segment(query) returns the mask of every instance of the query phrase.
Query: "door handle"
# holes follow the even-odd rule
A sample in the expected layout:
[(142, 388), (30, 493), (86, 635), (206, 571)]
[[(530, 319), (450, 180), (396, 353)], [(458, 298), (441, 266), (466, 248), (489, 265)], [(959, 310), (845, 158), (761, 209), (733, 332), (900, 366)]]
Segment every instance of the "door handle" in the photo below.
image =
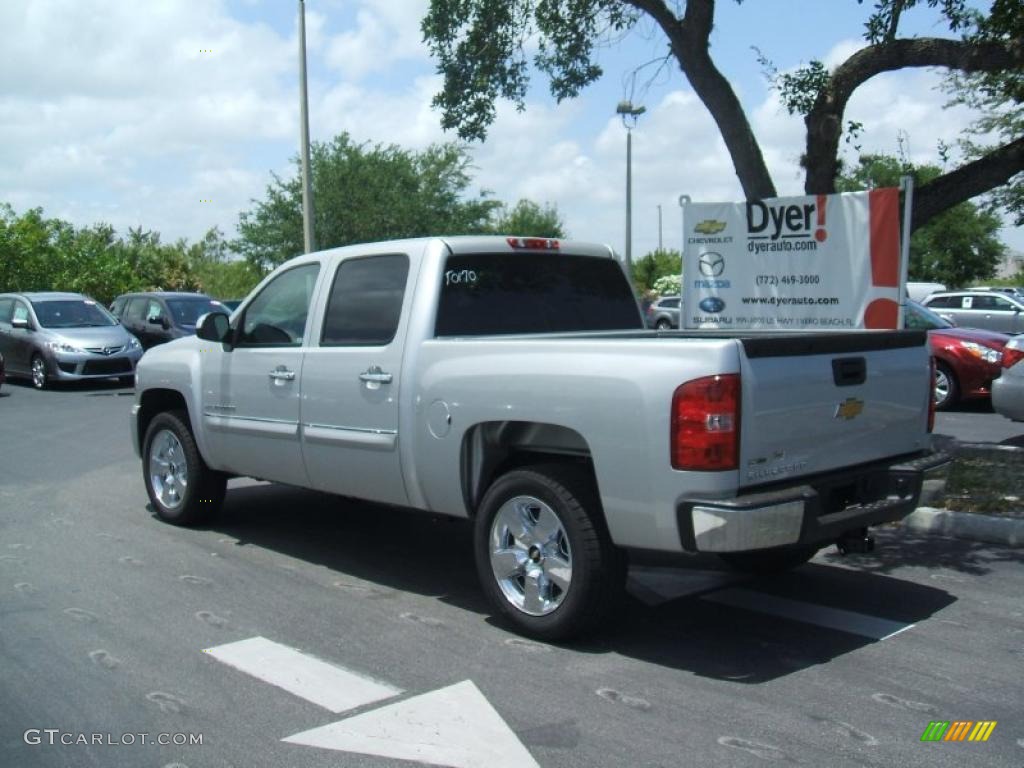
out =
[(391, 373), (383, 372), (379, 366), (373, 365), (359, 375), (359, 379), (365, 382), (381, 384), (382, 383), (391, 383), (393, 377)]
[(291, 381), (295, 379), (295, 372), (288, 369), (283, 366), (279, 366), (279, 367), (269, 372), (269, 377), (274, 380), (283, 381)]

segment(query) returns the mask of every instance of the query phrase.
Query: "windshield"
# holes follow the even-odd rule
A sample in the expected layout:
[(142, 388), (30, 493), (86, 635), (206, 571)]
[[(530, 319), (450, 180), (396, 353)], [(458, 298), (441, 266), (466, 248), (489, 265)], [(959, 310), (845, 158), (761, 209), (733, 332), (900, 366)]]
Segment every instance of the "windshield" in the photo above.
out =
[(932, 330), (955, 327), (950, 323), (934, 312), (919, 304), (913, 301), (907, 301), (904, 323), (905, 328), (910, 329), (919, 329)]
[(185, 299), (168, 299), (167, 304), (172, 315), (174, 324), (178, 326), (195, 326), (199, 317), (207, 313), (215, 311), (226, 313), (225, 308), (219, 302), (206, 298), (189, 298)]
[(116, 325), (117, 321), (109, 312), (92, 300), (85, 299), (33, 301), (33, 308), (41, 326), (48, 328), (64, 328), (103, 327)]

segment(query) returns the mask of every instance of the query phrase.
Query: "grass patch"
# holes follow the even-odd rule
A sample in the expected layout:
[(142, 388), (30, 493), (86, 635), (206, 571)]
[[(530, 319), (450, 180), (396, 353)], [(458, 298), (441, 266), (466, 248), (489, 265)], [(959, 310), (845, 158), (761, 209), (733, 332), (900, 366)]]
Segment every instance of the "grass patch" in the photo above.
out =
[(961, 446), (948, 472), (944, 490), (936, 505), (951, 510), (1003, 516), (1024, 517), (1024, 450), (981, 448)]

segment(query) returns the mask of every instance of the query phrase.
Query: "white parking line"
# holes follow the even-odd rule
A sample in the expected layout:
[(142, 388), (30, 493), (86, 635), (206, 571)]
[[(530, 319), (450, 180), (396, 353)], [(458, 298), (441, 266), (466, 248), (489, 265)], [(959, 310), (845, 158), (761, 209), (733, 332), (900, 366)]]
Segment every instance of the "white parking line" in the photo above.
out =
[(884, 640), (909, 629), (915, 625), (880, 618), (860, 613), (803, 602), (738, 588), (731, 588), (703, 595), (700, 599), (729, 606), (762, 613), (837, 630), (877, 640)]
[(402, 690), (323, 661), (262, 637), (255, 637), (204, 650), (214, 658), (253, 677), (269, 683), (335, 713), (339, 713), (374, 702), (400, 695)]

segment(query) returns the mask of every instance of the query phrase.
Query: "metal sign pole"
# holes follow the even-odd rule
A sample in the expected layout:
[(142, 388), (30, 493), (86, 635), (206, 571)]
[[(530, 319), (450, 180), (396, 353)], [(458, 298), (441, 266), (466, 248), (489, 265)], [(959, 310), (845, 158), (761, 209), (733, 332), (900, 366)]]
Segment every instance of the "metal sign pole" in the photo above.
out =
[(679, 196), (678, 201), (681, 211), (681, 237), (680, 260), (680, 317), (679, 328), (690, 328), (691, 324), (686, 321), (686, 311), (687, 305), (686, 298), (687, 294), (684, 283), (686, 278), (685, 274), (687, 229), (686, 224), (686, 218), (687, 208), (691, 201), (691, 197), (685, 193)]
[(909, 270), (912, 207), (913, 203), (913, 193), (914, 181), (912, 176), (902, 176), (900, 182), (900, 187), (904, 194), (903, 223), (901, 235), (901, 263), (899, 289), (899, 303), (897, 327), (903, 329), (907, 297), (907, 286)]

